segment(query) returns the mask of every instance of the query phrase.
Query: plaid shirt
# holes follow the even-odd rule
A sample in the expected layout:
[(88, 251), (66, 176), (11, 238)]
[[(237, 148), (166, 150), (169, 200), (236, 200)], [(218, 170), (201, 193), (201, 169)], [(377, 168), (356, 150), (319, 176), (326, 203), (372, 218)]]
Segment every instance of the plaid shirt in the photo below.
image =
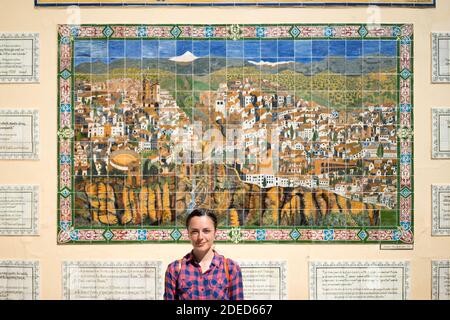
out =
[(165, 287), (164, 300), (243, 300), (243, 287), (241, 270), (238, 264), (231, 259), (227, 259), (230, 280), (231, 284), (228, 283), (225, 268), (225, 257), (214, 251), (214, 255), (209, 268), (206, 272), (202, 274), (201, 267), (195, 260), (192, 252), (183, 257), (181, 261), (181, 270), (179, 266), (180, 261), (177, 260), (168, 265), (165, 275)]

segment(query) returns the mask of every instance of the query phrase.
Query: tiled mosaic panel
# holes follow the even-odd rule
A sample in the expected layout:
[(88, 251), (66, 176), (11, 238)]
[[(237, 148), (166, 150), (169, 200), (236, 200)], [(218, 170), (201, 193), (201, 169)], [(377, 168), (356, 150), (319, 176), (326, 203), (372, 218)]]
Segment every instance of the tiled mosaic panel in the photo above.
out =
[(358, 25), (260, 26), (60, 26), (59, 31), (59, 231), (59, 242), (187, 241), (184, 218), (195, 207), (213, 208), (219, 216), (219, 241), (246, 242), (412, 242), (412, 27), (407, 25), (365, 26)]
[(212, 1), (190, 0), (80, 0), (76, 1), (70, 0), (35, 0), (35, 6), (68, 6), (76, 4), (82, 6), (124, 6), (147, 5), (191, 5), (214, 6), (246, 6), (250, 5), (265, 6), (353, 6), (365, 6), (369, 5), (390, 6), (423, 7), (435, 7), (435, 0), (398, 0), (394, 1), (384, 0), (307, 0), (300, 1), (284, 0), (273, 1), (271, 0), (228, 0)]

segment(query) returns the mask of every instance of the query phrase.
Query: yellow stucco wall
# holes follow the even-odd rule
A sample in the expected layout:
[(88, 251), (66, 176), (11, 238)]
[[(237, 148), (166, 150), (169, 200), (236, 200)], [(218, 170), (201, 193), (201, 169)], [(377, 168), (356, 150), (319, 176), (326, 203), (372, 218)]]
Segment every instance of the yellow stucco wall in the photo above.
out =
[[(318, 260), (406, 260), (411, 262), (411, 299), (431, 299), (431, 259), (450, 259), (450, 237), (431, 237), (431, 183), (450, 183), (450, 160), (431, 160), (431, 107), (450, 107), (450, 84), (431, 84), (431, 32), (450, 32), (450, 1), (438, 0), (437, 9), (380, 8), (379, 11), (363, 7), (353, 8), (192, 8), (81, 8), (81, 23), (183, 24), (242, 23), (365, 23), (370, 22), (393, 23), (413, 23), (415, 32), (414, 57), (415, 180), (415, 247), (413, 251), (382, 251), (375, 245), (216, 245), (219, 252), (234, 259), (251, 260), (265, 259), (286, 260), (288, 269), (288, 299), (308, 299), (308, 262)], [(0, 161), (0, 184), (36, 184), (40, 186), (39, 227), (41, 236), (29, 237), (0, 237), (0, 259), (25, 260), (39, 260), (41, 272), (41, 299), (61, 299), (61, 262), (67, 260), (162, 260), (164, 265), (190, 251), (190, 245), (147, 244), (143, 245), (78, 245), (60, 246), (56, 245), (57, 179), (57, 148), (56, 144), (57, 118), (56, 106), (57, 96), (57, 24), (75, 23), (73, 12), (62, 8), (34, 8), (33, 0), (0, 1), (0, 32), (40, 32), (41, 53), (40, 84), (0, 84), (0, 109), (37, 108), (40, 112), (40, 161)]]

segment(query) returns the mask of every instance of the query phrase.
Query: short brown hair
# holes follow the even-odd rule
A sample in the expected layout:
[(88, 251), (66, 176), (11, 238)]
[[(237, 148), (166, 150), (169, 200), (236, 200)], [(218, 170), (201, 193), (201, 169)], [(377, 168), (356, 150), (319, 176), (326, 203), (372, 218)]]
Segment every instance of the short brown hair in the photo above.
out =
[(213, 210), (201, 208), (196, 208), (198, 209), (195, 209), (187, 216), (186, 221), (186, 228), (188, 228), (190, 220), (194, 217), (208, 216), (208, 217), (212, 219), (214, 226), (215, 229), (217, 229), (217, 217), (214, 212)]

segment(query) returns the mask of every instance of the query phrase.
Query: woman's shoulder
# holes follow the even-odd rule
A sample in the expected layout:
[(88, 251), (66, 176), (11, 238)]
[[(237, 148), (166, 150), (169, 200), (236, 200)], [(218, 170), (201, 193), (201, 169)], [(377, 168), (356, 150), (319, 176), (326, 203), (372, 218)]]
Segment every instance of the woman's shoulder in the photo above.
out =
[(224, 257), (229, 265), (238, 265), (238, 262), (230, 258)]
[(178, 269), (180, 266), (183, 260), (187, 258), (187, 256), (189, 256), (189, 254), (187, 254), (187, 255), (182, 257), (182, 258), (175, 260), (168, 264), (167, 269)]
[(240, 270), (240, 266), (239, 266), (238, 262), (230, 258), (228, 258), (222, 255), (220, 255), (220, 256), (227, 265), (230, 270), (236, 269)]
[(176, 260), (175, 260), (171, 262), (168, 264), (168, 268), (173, 268), (177, 266), (180, 262), (180, 260), (178, 259)]

